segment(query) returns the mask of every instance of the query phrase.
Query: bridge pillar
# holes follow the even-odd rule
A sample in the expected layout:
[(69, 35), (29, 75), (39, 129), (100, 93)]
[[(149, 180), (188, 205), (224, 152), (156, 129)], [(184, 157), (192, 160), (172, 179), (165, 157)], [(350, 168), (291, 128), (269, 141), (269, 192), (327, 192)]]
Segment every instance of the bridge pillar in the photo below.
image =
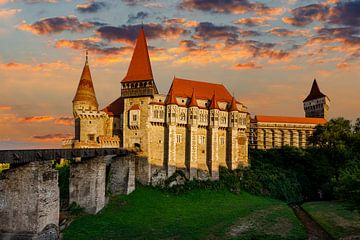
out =
[(58, 171), (52, 169), (51, 161), (36, 161), (20, 166), (15, 167), (5, 172), (0, 178), (0, 239), (58, 239), (59, 205)]
[(135, 157), (133, 156), (123, 156), (121, 157), (116, 157), (112, 159), (110, 169), (111, 172), (110, 175), (109, 190), (114, 194), (129, 194), (133, 191), (135, 190)]
[(97, 157), (86, 160), (82, 159), (80, 162), (75, 162), (70, 165), (70, 173), (69, 196), (69, 202), (70, 204), (74, 202), (82, 208), (84, 208), (85, 212), (92, 214), (95, 214), (101, 210), (105, 205), (105, 196), (106, 174), (106, 157)]

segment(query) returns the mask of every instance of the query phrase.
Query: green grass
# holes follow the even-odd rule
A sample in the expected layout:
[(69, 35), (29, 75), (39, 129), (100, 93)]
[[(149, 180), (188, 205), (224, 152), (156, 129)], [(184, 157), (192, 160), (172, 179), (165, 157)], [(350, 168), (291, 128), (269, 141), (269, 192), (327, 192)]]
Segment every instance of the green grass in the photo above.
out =
[(305, 229), (297, 219), (290, 208), (283, 202), (269, 198), (254, 196), (244, 192), (236, 195), (225, 190), (218, 191), (202, 190), (195, 190), (179, 195), (170, 194), (160, 190), (148, 187), (138, 187), (136, 191), (127, 196), (118, 196), (113, 198), (105, 209), (95, 216), (85, 215), (74, 221), (64, 232), (64, 239), (272, 239), (306, 239)]
[(360, 237), (360, 215), (358, 210), (351, 209), (350, 206), (344, 203), (332, 201), (333, 202), (311, 202), (303, 204), (303, 208), (326, 230), (334, 237), (338, 239), (343, 237), (356, 236)]

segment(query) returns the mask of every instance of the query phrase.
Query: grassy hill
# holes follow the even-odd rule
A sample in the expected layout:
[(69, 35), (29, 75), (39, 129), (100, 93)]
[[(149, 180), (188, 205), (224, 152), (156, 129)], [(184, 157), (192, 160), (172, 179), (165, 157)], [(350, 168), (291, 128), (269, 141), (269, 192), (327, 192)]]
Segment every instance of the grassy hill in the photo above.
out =
[(139, 187), (130, 196), (118, 196), (111, 199), (107, 207), (95, 216), (86, 215), (78, 218), (63, 232), (64, 239), (255, 239), (306, 239), (306, 232), (289, 207), (283, 202), (269, 198), (251, 195), (245, 192), (235, 194), (225, 190), (195, 190), (179, 195), (170, 194), (160, 190), (148, 187)]

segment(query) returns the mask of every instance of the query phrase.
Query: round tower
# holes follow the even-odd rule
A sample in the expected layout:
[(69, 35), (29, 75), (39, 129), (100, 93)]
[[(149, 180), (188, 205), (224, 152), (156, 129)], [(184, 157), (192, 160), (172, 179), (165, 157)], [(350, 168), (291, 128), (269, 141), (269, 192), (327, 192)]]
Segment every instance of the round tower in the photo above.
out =
[(98, 105), (92, 80), (90, 69), (88, 62), (88, 54), (86, 51), (86, 59), (85, 63), (79, 83), (76, 93), (72, 102), (73, 102), (73, 111), (75, 118), (77, 115), (78, 111), (82, 112), (89, 111), (98, 111)]

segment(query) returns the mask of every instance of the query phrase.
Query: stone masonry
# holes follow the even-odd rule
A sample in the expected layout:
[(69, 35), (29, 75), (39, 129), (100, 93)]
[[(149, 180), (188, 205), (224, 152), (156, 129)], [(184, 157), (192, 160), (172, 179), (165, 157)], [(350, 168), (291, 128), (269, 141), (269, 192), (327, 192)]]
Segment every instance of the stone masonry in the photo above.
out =
[(36, 161), (11, 169), (4, 173), (0, 180), (0, 239), (12, 238), (17, 239), (57, 239), (58, 233), (59, 209), (59, 203), (58, 172), (52, 169), (51, 161), (40, 162)]
[(83, 160), (80, 162), (71, 163), (70, 168), (70, 181), (69, 192), (70, 190), (69, 202), (70, 204), (74, 202), (82, 208), (84, 208), (85, 212), (92, 214), (95, 214), (101, 210), (105, 205), (105, 196), (106, 174), (106, 161), (105, 157), (98, 157), (91, 159), (87, 160)]

